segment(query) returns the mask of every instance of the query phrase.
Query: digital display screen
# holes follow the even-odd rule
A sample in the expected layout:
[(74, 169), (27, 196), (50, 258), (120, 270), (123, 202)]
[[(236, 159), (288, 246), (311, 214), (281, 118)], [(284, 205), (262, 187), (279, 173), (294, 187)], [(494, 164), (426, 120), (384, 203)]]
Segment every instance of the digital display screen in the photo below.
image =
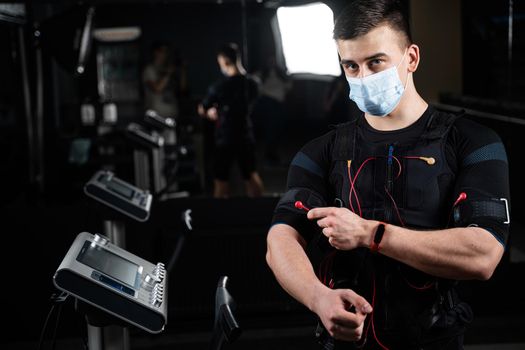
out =
[(139, 266), (97, 245), (93, 247), (89, 241), (86, 241), (77, 258), (77, 261), (103, 273), (134, 288)]
[(111, 190), (127, 198), (128, 199), (132, 199), (134, 195), (134, 191), (128, 187), (118, 182), (114, 181), (110, 181), (107, 183), (107, 187)]

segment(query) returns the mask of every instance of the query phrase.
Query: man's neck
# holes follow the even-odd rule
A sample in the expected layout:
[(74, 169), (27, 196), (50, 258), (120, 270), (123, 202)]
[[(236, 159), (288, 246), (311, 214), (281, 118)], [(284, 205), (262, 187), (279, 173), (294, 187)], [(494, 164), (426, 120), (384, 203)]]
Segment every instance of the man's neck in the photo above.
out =
[(422, 97), (417, 92), (412, 82), (410, 82), (400, 102), (393, 112), (384, 117), (380, 117), (369, 115), (365, 113), (365, 118), (371, 127), (377, 130), (388, 131), (401, 129), (409, 126), (416, 122), (423, 114), (428, 107), (428, 105)]

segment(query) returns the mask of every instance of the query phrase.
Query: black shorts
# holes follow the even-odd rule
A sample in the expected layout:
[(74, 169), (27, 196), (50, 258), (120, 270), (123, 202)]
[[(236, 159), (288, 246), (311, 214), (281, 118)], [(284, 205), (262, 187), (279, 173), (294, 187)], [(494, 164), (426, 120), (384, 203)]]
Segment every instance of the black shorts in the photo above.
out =
[(256, 171), (255, 145), (252, 143), (244, 143), (240, 144), (235, 144), (217, 145), (215, 149), (214, 166), (214, 178), (223, 181), (229, 181), (230, 170), (236, 160), (238, 163), (244, 180), (248, 180), (252, 173)]

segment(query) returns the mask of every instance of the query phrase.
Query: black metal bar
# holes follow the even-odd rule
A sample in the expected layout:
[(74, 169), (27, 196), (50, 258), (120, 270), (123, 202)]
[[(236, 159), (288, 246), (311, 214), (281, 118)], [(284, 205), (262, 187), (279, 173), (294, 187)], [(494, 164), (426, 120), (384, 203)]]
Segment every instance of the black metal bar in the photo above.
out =
[(37, 42), (35, 57), (36, 63), (36, 95), (35, 110), (34, 117), (35, 115), (36, 141), (36, 148), (35, 152), (37, 165), (36, 172), (36, 180), (40, 193), (44, 192), (45, 182), (44, 142), (44, 77), (42, 57), (42, 50)]
[(432, 105), (437, 108), (440, 109), (452, 112), (456, 112), (465, 111), (466, 114), (469, 115), (482, 118), (495, 120), (502, 121), (508, 123), (521, 125), (525, 125), (525, 119), (518, 118), (512, 117), (475, 110), (458, 106), (439, 103), (433, 103)]
[(33, 118), (31, 100), (31, 92), (28, 71), (26, 51), (25, 35), (23, 27), (18, 27), (18, 43), (20, 58), (20, 66), (22, 78), (22, 82), (24, 105), (24, 111), (26, 122), (28, 165), (28, 173), (29, 183), (32, 184), (36, 182), (34, 162), (35, 156)]

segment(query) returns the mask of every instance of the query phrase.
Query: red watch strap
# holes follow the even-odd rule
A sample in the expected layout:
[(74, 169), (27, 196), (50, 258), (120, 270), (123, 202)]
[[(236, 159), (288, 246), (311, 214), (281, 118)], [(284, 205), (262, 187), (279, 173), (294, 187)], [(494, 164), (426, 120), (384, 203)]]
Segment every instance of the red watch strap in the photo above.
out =
[(386, 223), (382, 222), (379, 222), (379, 224), (374, 235), (374, 237), (370, 247), (370, 250), (374, 253), (378, 252), (380, 249), (380, 244), (384, 235)]

